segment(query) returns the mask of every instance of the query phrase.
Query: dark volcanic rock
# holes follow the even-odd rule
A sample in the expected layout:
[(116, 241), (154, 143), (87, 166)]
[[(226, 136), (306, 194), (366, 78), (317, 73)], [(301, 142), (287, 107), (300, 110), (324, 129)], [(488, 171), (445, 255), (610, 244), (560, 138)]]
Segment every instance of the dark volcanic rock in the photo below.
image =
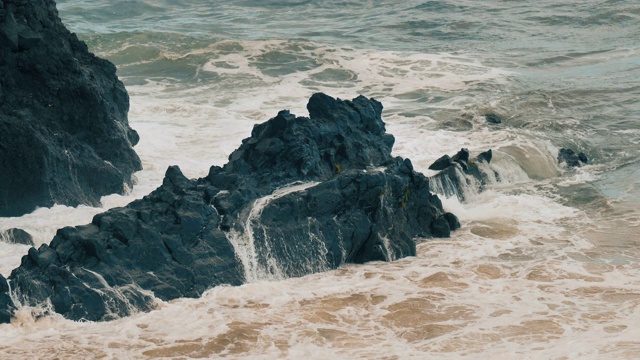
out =
[(468, 149), (462, 148), (459, 152), (455, 154), (452, 158), (453, 161), (459, 163), (465, 170), (468, 166), (469, 157), (470, 155)]
[(0, 323), (7, 323), (9, 322), (13, 312), (15, 311), (15, 307), (9, 295), (9, 289), (7, 281), (0, 273)]
[(457, 217), (453, 214), (447, 212), (438, 217), (433, 221), (432, 226), (432, 232), (433, 236), (438, 237), (442, 237), (446, 238), (450, 237), (450, 232), (459, 229), (461, 225)]
[(490, 149), (486, 151), (481, 153), (477, 156), (477, 160), (479, 161), (483, 161), (487, 163), (490, 163), (492, 159), (492, 150)]
[(502, 120), (498, 115), (490, 113), (484, 115), (487, 122), (490, 123), (494, 124), (498, 124), (502, 123)]
[(34, 245), (32, 236), (24, 230), (17, 228), (13, 228), (5, 231), (0, 231), (0, 240), (4, 240), (6, 242), (16, 244), (20, 244), (32, 246)]
[(53, 0), (0, 0), (0, 216), (19, 216), (40, 207), (50, 206), (55, 203), (70, 205), (86, 204), (97, 205), (102, 195), (123, 192), (126, 186), (132, 186), (132, 173), (141, 169), (141, 162), (132, 148), (138, 141), (138, 134), (128, 126), (129, 99), (123, 84), (117, 79), (115, 66), (108, 61), (98, 58), (88, 51), (87, 46), (65, 28), (60, 20)]
[(460, 229), (461, 225), (458, 218), (453, 214), (449, 212), (448, 212), (443, 215), (444, 217), (447, 221), (451, 230), (455, 230)]
[[(50, 245), (30, 250), (8, 279), (23, 304), (35, 305), (50, 300), (55, 311), (71, 319), (106, 320), (153, 308), (154, 296), (164, 300), (201, 295), (205, 290), (220, 284), (236, 285), (249, 281), (302, 275), (334, 268), (342, 264), (395, 259), (416, 254), (415, 237), (446, 236), (460, 225), (453, 214), (445, 213), (439, 198), (431, 193), (428, 178), (414, 171), (410, 160), (390, 156), (394, 138), (385, 132), (380, 103), (361, 96), (351, 101), (337, 100), (323, 94), (314, 94), (308, 104), (310, 118), (295, 116), (286, 111), (253, 129), (251, 137), (244, 140), (224, 167), (213, 166), (205, 178), (188, 180), (177, 167), (170, 167), (161, 186), (149, 195), (126, 206), (97, 215), (89, 225), (60, 229)], [(0, 300), (0, 310), (13, 306)]]
[(571, 149), (560, 148), (557, 159), (559, 163), (565, 163), (569, 167), (579, 167), (588, 162), (588, 158), (585, 153), (581, 152), (577, 154)]
[[(451, 158), (452, 164), (441, 171), (437, 174), (429, 177), (430, 184), (434, 191), (447, 197), (456, 196), (463, 201), (466, 188), (476, 188), (478, 192), (484, 188), (487, 183), (489, 178), (499, 178), (499, 175), (487, 166), (481, 165), (490, 163), (492, 159), (492, 149), (479, 154), (474, 160), (470, 160), (470, 154), (468, 150), (463, 148)], [(438, 228), (433, 230), (445, 238), (447, 232), (444, 220), (438, 220)], [(449, 221), (452, 230), (459, 228), (459, 222), (456, 228), (455, 222)], [(437, 160), (432, 166), (439, 162), (443, 159), (449, 157), (446, 155)], [(491, 176), (487, 173), (491, 171)]]
[(446, 169), (448, 167), (454, 164), (453, 161), (450, 156), (445, 154), (440, 158), (430, 165), (428, 169), (437, 171)]

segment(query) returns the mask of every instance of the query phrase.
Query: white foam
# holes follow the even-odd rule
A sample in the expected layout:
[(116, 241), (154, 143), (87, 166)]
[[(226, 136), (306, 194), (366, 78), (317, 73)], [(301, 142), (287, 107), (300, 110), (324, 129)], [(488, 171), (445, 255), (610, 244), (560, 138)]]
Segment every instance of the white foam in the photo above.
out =
[[(417, 54), (351, 49), (338, 49), (319, 44), (292, 50), (290, 41), (245, 41), (239, 53), (220, 54), (217, 45), (188, 52), (203, 57), (199, 72), (217, 75), (216, 80), (203, 80), (195, 86), (160, 80), (131, 87), (131, 123), (142, 135), (137, 149), (146, 170), (136, 174), (138, 183), (129, 195), (103, 197), (105, 208), (124, 204), (160, 185), (166, 166), (178, 164), (189, 177), (205, 176), (211, 164), (222, 165), (255, 123), (265, 121), (287, 106), (297, 115), (307, 115), (304, 106), (312, 92), (323, 91), (338, 97), (374, 96), (383, 102), (389, 131), (397, 137), (394, 154), (411, 158), (417, 170), (422, 171), (443, 154), (453, 154), (464, 146), (475, 154), (493, 147), (495, 158), (492, 164), (506, 176), (502, 186), (493, 186), (462, 204), (454, 199), (442, 199), (446, 209), (458, 215), (463, 225), (450, 239), (428, 240), (419, 245), (417, 257), (343, 267), (335, 271), (272, 282), (258, 281), (238, 287), (216, 287), (197, 299), (182, 299), (159, 304), (159, 310), (106, 323), (75, 323), (55, 315), (34, 321), (31, 309), (21, 309), (12, 325), (0, 325), (0, 351), (12, 358), (80, 357), (89, 358), (201, 357), (318, 359), (333, 358), (436, 358), (548, 358), (631, 357), (639, 352), (636, 327), (640, 321), (638, 247), (631, 237), (608, 223), (593, 227), (585, 213), (557, 202), (543, 187), (561, 172), (555, 165), (555, 149), (523, 130), (489, 129), (476, 120), (468, 132), (433, 129), (436, 119), (421, 115), (410, 117), (402, 115), (402, 108), (417, 109), (428, 105), (411, 97), (429, 96), (430, 92), (449, 93), (449, 99), (433, 105), (462, 112), (469, 98), (453, 96), (476, 82), (501, 81), (507, 74), (462, 56)], [(89, 222), (94, 214), (105, 209), (55, 207), (18, 218), (0, 219), (0, 228), (20, 227), (34, 235), (37, 244), (48, 242), (58, 227)], [(317, 59), (315, 67), (272, 77), (255, 66), (256, 58), (274, 50)], [(7, 274), (27, 247), (0, 244), (1, 274)], [(573, 182), (589, 181), (590, 167), (578, 171)], [(163, 54), (180, 58), (189, 54)]]
[(261, 264), (255, 242), (254, 233), (254, 228), (261, 229), (260, 217), (264, 208), (272, 202), (289, 194), (302, 191), (318, 184), (318, 182), (313, 182), (301, 183), (297, 182), (277, 189), (271, 194), (255, 200), (248, 214), (241, 232), (232, 231), (228, 234), (228, 238), (234, 248), (236, 255), (243, 265), (245, 278), (246, 282), (254, 282), (262, 280), (281, 280), (285, 278), (285, 272), (282, 267), (271, 254), (270, 243), (267, 237), (263, 244), (265, 253), (261, 253), (260, 257), (265, 258), (266, 267)]

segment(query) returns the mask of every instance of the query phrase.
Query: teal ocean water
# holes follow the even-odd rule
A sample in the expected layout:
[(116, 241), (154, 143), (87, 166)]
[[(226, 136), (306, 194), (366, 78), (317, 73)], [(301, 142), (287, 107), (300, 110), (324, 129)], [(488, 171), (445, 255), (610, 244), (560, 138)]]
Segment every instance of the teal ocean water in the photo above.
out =
[[(271, 118), (282, 108), (305, 116), (307, 98), (318, 90), (339, 98), (374, 97), (383, 103), (387, 130), (396, 136), (395, 154), (411, 158), (416, 169), (430, 175), (428, 166), (443, 154), (452, 154), (464, 146), (474, 152), (494, 149), (493, 167), (502, 175), (480, 194), (469, 188), (466, 200), (444, 199), (445, 207), (459, 216), (463, 226), (451, 239), (423, 242), (418, 248), (418, 256), (390, 263), (372, 263), (299, 278), (212, 289), (201, 298), (158, 303), (158, 311), (105, 323), (76, 323), (54, 316), (34, 321), (30, 309), (22, 309), (16, 323), (0, 326), (0, 353), (12, 358), (165, 358), (412, 359), (437, 358), (571, 359), (636, 358), (640, 350), (640, 116), (640, 3), (619, 0), (551, 1), (482, 0), (435, 1), (203, 0), (57, 0), (61, 19), (98, 55), (115, 63), (131, 97), (130, 124), (142, 135), (137, 149), (145, 169), (137, 174), (137, 184), (127, 196), (104, 196), (102, 208), (55, 206), (18, 218), (0, 219), (0, 230), (19, 226), (34, 234), (37, 244), (49, 242), (58, 227), (89, 222), (94, 214), (139, 198), (160, 185), (166, 166), (177, 165), (190, 177), (205, 176), (211, 164), (222, 165), (255, 124)], [(0, 243), (0, 272), (7, 276), (28, 248)], [(590, 163), (573, 170), (557, 164), (557, 150), (567, 147), (587, 153)], [(497, 113), (504, 121), (497, 125), (486, 124), (483, 114)]]

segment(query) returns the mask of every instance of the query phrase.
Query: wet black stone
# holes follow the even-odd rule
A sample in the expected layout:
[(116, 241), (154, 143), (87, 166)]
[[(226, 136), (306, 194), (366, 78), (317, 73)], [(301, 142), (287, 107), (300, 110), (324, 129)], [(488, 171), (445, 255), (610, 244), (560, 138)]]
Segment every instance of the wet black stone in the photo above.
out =
[(588, 158), (586, 154), (582, 152), (578, 154), (578, 157), (579, 161), (585, 164), (588, 163)]
[(13, 228), (8, 230), (0, 232), (0, 239), (4, 239), (6, 241), (10, 243), (16, 244), (20, 244), (32, 246), (34, 245), (32, 236), (24, 230), (17, 228)]
[[(410, 160), (391, 156), (394, 137), (386, 132), (380, 102), (361, 96), (350, 101), (335, 99), (323, 94), (313, 94), (308, 105), (310, 117), (296, 117), (287, 111), (280, 112), (276, 117), (254, 127), (250, 138), (245, 139), (224, 167), (213, 166), (205, 178), (188, 180), (176, 165), (168, 168), (162, 185), (144, 198), (95, 216), (90, 224), (60, 229), (50, 244), (31, 249), (9, 278), (12, 288), (18, 289), (22, 304), (36, 305), (50, 300), (55, 311), (70, 319), (107, 320), (154, 308), (154, 296), (163, 300), (199, 296), (208, 289), (221, 284), (239, 285), (247, 281), (244, 264), (239, 261), (234, 249), (251, 231), (257, 255), (253, 265), (274, 276), (298, 276), (334, 268), (346, 263), (361, 263), (374, 260), (388, 261), (416, 254), (415, 239), (450, 235), (451, 229), (459, 225), (454, 215), (445, 213), (439, 198), (432, 194), (428, 178), (414, 170)], [(9, 298), (0, 296), (0, 308), (11, 314), (13, 306)], [(284, 189), (301, 184), (307, 187), (286, 193)]]
[(462, 226), (461, 225), (458, 218), (453, 214), (449, 212), (448, 212), (443, 215), (443, 216), (447, 221), (449, 225), (449, 227), (452, 231), (458, 229)]
[(435, 236), (439, 237), (446, 238), (450, 237), (451, 229), (449, 223), (445, 217), (441, 215), (441, 217), (436, 218), (432, 224), (432, 231)]
[(557, 159), (559, 163), (565, 163), (569, 167), (579, 167), (588, 162), (588, 158), (586, 154), (582, 152), (577, 154), (572, 149), (560, 148)]
[(141, 168), (141, 162), (132, 147), (140, 138), (128, 124), (129, 98), (123, 85), (117, 78), (115, 65), (88, 52), (87, 46), (65, 28), (58, 16), (54, 0), (0, 0), (2, 7), (0, 13), (0, 216), (19, 216), (32, 211), (37, 207), (49, 207), (55, 203), (75, 206), (80, 204), (99, 205), (101, 196), (113, 193), (123, 193), (127, 186), (132, 186), (132, 174)]
[(469, 161), (469, 150), (465, 148), (462, 148), (459, 152), (455, 154), (452, 158), (453, 161), (458, 162), (465, 164)]
[(450, 156), (445, 154), (440, 158), (430, 165), (429, 168), (431, 170), (437, 170), (435, 171), (443, 170), (452, 165), (453, 165), (453, 161)]
[(477, 161), (483, 161), (489, 163), (491, 162), (492, 158), (492, 150), (490, 149), (486, 151), (481, 153), (477, 156)]
[(15, 310), (15, 307), (9, 295), (9, 289), (7, 281), (0, 273), (0, 323), (6, 323), (10, 322), (12, 315)]
[(488, 123), (497, 124), (503, 123), (502, 122), (502, 118), (495, 114), (490, 113), (484, 115), (485, 118)]
[[(457, 196), (460, 200), (464, 200), (465, 189), (474, 186), (478, 187), (476, 191), (482, 191), (486, 185), (490, 176), (484, 172), (487, 169), (479, 167), (477, 163), (482, 162), (490, 163), (492, 156), (492, 150), (490, 149), (479, 154), (474, 161), (469, 161), (470, 155), (468, 150), (463, 148), (456, 154), (452, 157), (453, 161), (453, 166), (446, 167), (436, 174), (429, 178), (431, 182), (437, 184), (433, 190), (446, 197)], [(455, 226), (450, 227), (453, 230)]]

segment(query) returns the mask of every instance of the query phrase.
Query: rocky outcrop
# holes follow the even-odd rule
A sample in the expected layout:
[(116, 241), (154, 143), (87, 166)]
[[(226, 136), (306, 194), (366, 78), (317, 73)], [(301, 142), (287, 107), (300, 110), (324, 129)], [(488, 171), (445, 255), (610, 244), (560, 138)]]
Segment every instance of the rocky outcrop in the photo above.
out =
[(587, 155), (583, 152), (577, 153), (571, 149), (561, 148), (559, 151), (557, 158), (559, 164), (565, 163), (567, 167), (579, 167), (587, 163), (588, 163), (588, 159)]
[(33, 246), (34, 244), (32, 236), (24, 230), (17, 228), (13, 228), (4, 231), (0, 231), (0, 241), (1, 241), (13, 244), (19, 244)]
[(470, 160), (470, 154), (468, 149), (463, 148), (459, 152), (452, 156), (444, 155), (429, 166), (429, 170), (435, 170), (440, 172), (428, 178), (434, 192), (443, 195), (447, 197), (456, 196), (461, 200), (465, 200), (465, 193), (471, 189), (480, 192), (489, 183), (489, 179), (500, 180), (500, 175), (488, 166), (493, 156), (491, 148), (487, 151), (480, 153), (474, 160)]
[(60, 20), (53, 0), (0, 0), (0, 216), (18, 216), (32, 211), (37, 207), (48, 207), (55, 203), (70, 205), (86, 204), (97, 205), (102, 195), (113, 193), (121, 193), (132, 184), (132, 173), (141, 169), (141, 162), (132, 148), (138, 141), (138, 134), (128, 126), (129, 99), (123, 84), (117, 79), (115, 66), (89, 52), (86, 45), (66, 29)]
[[(233, 153), (224, 167), (212, 167), (207, 177), (195, 180), (187, 179), (177, 167), (169, 167), (162, 186), (142, 199), (95, 216), (91, 224), (59, 230), (51, 243), (31, 250), (8, 278), (21, 304), (36, 305), (50, 300), (53, 310), (71, 319), (106, 320), (154, 308), (154, 297), (166, 300), (182, 297), (196, 297), (209, 288), (222, 284), (236, 285), (249, 281), (297, 276), (335, 268), (344, 263), (360, 263), (375, 260), (385, 261), (416, 255), (416, 237), (446, 236), (460, 225), (456, 217), (444, 211), (439, 198), (431, 193), (427, 178), (414, 170), (409, 160), (391, 156), (394, 137), (386, 133), (381, 116), (382, 104), (362, 96), (350, 101), (337, 100), (323, 94), (314, 94), (308, 103), (309, 117), (296, 117), (287, 111), (254, 128), (250, 137)], [(0, 300), (0, 309), (12, 309), (13, 304)]]

